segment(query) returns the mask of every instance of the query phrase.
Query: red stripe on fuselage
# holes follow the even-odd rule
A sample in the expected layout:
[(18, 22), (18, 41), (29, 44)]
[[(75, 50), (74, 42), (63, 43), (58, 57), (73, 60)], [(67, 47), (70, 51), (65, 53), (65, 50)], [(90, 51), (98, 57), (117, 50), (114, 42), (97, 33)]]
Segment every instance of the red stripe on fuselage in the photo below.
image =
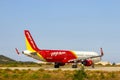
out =
[(71, 51), (61, 50), (41, 50), (40, 49), (39, 54), (43, 56), (44, 59), (48, 62), (57, 62), (66, 63), (70, 60), (76, 59), (78, 57), (75, 55), (76, 54)]

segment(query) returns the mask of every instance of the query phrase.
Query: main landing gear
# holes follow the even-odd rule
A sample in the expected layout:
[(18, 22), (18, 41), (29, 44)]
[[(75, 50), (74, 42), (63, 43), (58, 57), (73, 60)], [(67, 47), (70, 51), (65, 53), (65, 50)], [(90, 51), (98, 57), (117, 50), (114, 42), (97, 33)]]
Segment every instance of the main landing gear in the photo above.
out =
[(72, 66), (72, 68), (77, 68), (77, 63), (73, 63)]
[(93, 62), (91, 66), (93, 68), (95, 68), (95, 66)]
[(55, 62), (54, 68), (59, 68), (60, 64)]
[(56, 62), (55, 61), (54, 68), (59, 68), (60, 66), (64, 66), (65, 64), (66, 63)]

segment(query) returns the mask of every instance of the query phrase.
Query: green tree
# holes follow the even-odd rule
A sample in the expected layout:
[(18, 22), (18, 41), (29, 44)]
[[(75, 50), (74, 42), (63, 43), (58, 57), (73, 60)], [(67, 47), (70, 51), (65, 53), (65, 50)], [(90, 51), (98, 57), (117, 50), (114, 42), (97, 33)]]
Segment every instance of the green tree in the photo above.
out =
[(73, 80), (83, 80), (88, 77), (87, 76), (87, 75), (85, 71), (84, 72), (84, 67), (81, 67), (81, 69), (76, 71), (74, 75), (73, 76)]

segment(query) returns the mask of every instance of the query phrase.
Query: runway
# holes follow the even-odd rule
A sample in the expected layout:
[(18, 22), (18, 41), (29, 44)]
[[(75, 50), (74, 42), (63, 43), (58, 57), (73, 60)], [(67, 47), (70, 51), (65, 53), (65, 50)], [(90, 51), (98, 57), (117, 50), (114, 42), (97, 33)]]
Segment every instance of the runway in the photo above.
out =
[[(68, 70), (72, 71), (73, 70), (79, 70), (81, 68), (56, 68), (58, 69), (54, 68), (48, 68), (34, 67), (0, 67), (0, 69), (6, 69), (17, 70), (15, 69), (22, 70), (41, 70), (39, 69), (48, 70), (52, 70), (50, 71), (55, 70), (60, 70), (64, 71)], [(96, 71), (110, 71), (108, 72), (116, 71), (120, 71), (120, 67), (97, 67), (93, 68), (89, 67), (87, 68), (85, 68), (85, 70)]]

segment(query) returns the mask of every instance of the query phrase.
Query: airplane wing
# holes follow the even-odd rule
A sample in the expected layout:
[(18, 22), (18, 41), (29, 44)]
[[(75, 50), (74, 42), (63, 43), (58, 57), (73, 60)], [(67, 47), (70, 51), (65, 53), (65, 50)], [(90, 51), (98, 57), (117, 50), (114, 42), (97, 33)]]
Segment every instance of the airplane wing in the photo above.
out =
[(100, 48), (100, 52), (101, 54), (97, 56), (93, 56), (87, 58), (90, 59), (88, 58), (93, 58), (102, 57), (104, 54), (102, 48)]
[(82, 59), (80, 60), (92, 59), (93, 58), (102, 57), (104, 55), (103, 50), (104, 49), (100, 48), (100, 55), (96, 56), (93, 56)]
[(94, 58), (101, 57), (104, 55), (103, 50), (104, 49), (100, 48), (100, 55), (97, 56), (85, 57), (78, 59), (73, 59), (67, 62), (80, 62), (85, 60)]

